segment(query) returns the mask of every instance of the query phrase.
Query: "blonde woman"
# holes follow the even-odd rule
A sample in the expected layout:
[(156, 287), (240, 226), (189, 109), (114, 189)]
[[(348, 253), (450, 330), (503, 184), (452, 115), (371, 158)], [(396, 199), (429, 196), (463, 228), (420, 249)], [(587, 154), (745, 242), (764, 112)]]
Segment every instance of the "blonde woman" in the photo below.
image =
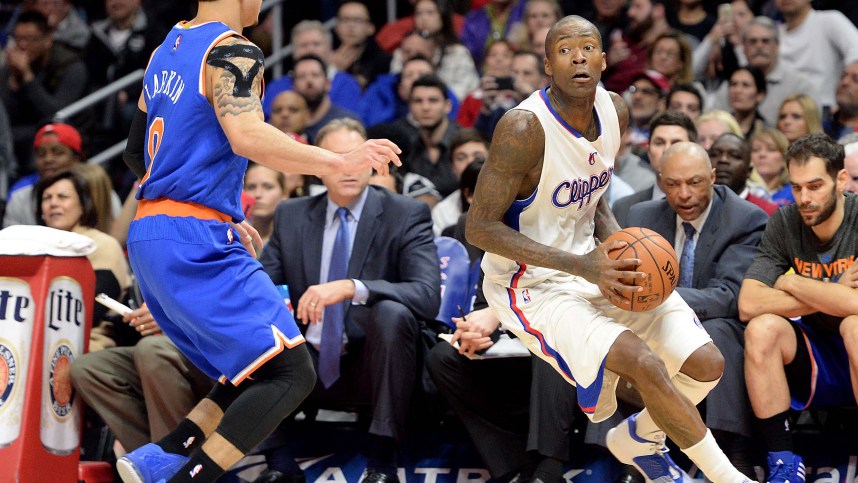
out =
[(529, 50), (532, 49), (531, 40), (537, 32), (545, 28), (549, 28), (564, 16), (562, 9), (556, 0), (528, 0), (525, 6), (524, 15), (524, 21), (513, 26), (507, 38), (509, 41), (519, 49)]
[(773, 202), (780, 206), (793, 203), (794, 201), (785, 160), (785, 156), (790, 143), (780, 130), (766, 127), (755, 133), (751, 138), (751, 163), (753, 167), (753, 171), (748, 181), (749, 188), (754, 195)]
[[(258, 231), (263, 242), (263, 246), (267, 243), (273, 231), (275, 210), (280, 201), (290, 198), (286, 186), (286, 174), (255, 163), (249, 163), (245, 176), (244, 185), (244, 191), (252, 196), (255, 200), (251, 213), (251, 224)], [(261, 249), (257, 252), (262, 254)]]
[(777, 124), (777, 129), (782, 132), (790, 144), (802, 136), (811, 133), (823, 133), (819, 109), (815, 101), (811, 97), (804, 94), (797, 94), (786, 97), (783, 101), (779, 110)]
[(697, 143), (703, 147), (707, 152), (718, 137), (728, 132), (732, 133), (744, 139), (744, 134), (736, 119), (728, 112), (721, 110), (710, 110), (698, 117), (695, 122), (695, 126), (698, 132)]

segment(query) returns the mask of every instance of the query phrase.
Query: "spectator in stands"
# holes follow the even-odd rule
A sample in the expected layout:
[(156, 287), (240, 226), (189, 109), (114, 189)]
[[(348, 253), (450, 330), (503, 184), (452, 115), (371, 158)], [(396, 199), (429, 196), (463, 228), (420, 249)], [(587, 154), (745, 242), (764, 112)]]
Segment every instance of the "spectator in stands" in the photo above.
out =
[(326, 66), (324, 61), (317, 56), (310, 54), (296, 60), (294, 70), (294, 91), (302, 96), (306, 102), (309, 112), (309, 116), (305, 130), (308, 139), (312, 141), (321, 128), (331, 120), (344, 117), (359, 119), (357, 114), (345, 108), (334, 103), (330, 96), (331, 83), (326, 76)]
[[(405, 425), (418, 372), (419, 320), (433, 320), (438, 311), (440, 302), (438, 257), (431, 230), (431, 218), (427, 206), (381, 188), (369, 187), (370, 169), (363, 174), (325, 176), (323, 181), (328, 189), (326, 194), (283, 202), (276, 211), (274, 232), (259, 261), (276, 284), (287, 284), (296, 307), (296, 319), (303, 322), (310, 352), (316, 364), (319, 380), (314, 390), (304, 403), (304, 407), (336, 407), (357, 402), (363, 407), (369, 406), (372, 415), (366, 482), (396, 482), (396, 450), (405, 433)], [(336, 120), (319, 132), (318, 146), (338, 152), (347, 152), (366, 140), (362, 126), (353, 120)], [(301, 473), (296, 463), (277, 467), (269, 457), (269, 470), (289, 474)], [(282, 435), (288, 432), (288, 427), (283, 425), (276, 431)]]
[[(612, 207), (615, 201), (638, 191), (646, 189), (652, 186), (655, 182), (655, 174), (650, 164), (631, 151), (629, 141), (630, 133), (627, 129), (623, 134), (620, 148), (615, 159), (613, 175), (611, 181), (608, 187), (609, 192), (609, 203)], [(615, 180), (621, 180), (631, 188), (631, 192), (625, 195), (619, 196), (616, 200), (611, 200), (613, 187), (611, 187)]]
[(329, 60), (339, 71), (350, 73), (363, 90), (379, 75), (388, 73), (390, 64), (390, 55), (380, 48), (373, 37), (376, 28), (371, 21), (367, 6), (357, 1), (345, 1), (339, 6), (335, 31), (339, 44), (330, 55)]
[[(470, 91), (477, 87), (479, 81), (476, 67), (467, 49), (457, 41), (448, 40), (446, 35), (441, 32), (415, 31), (410, 33), (404, 38), (401, 46), (394, 54), (394, 58), (391, 64), (391, 72), (398, 72), (402, 61), (417, 56), (425, 57), (431, 61), (437, 74), (448, 86), (453, 93), (456, 99), (461, 99)], [(435, 0), (420, 0), (424, 2), (435, 3)]]
[[(330, 97), (333, 103), (354, 112), (358, 112), (361, 105), (361, 87), (355, 78), (346, 72), (339, 71), (330, 61), (333, 47), (333, 38), (331, 32), (320, 22), (316, 20), (303, 20), (295, 25), (291, 31), (292, 57), (295, 61), (292, 67), (300, 58), (310, 55), (314, 55), (322, 59), (326, 66), (326, 76), (330, 83)], [(293, 79), (289, 75), (285, 75), (266, 84), (266, 90), (262, 105), (266, 117), (270, 116), (271, 106), (272, 101), (281, 91), (293, 89)]]
[(631, 84), (625, 95), (629, 98), (628, 102), (630, 121), (629, 126), (631, 133), (630, 141), (632, 146), (632, 150), (642, 152), (646, 150), (647, 141), (649, 137), (650, 123), (657, 114), (665, 109), (665, 97), (671, 88), (668, 79), (658, 72), (647, 70), (637, 72), (631, 78)]
[(847, 174), (847, 181), (844, 190), (850, 193), (858, 194), (858, 133), (852, 133), (837, 141), (844, 146), (845, 157), (844, 160), (844, 168)]
[(812, 133), (823, 133), (818, 105), (810, 96), (802, 94), (797, 94), (786, 97), (779, 110), (778, 119), (776, 127), (781, 131), (790, 143), (807, 134)]
[(697, 87), (689, 83), (683, 84), (675, 85), (667, 96), (666, 103), (666, 109), (670, 111), (679, 112), (684, 114), (694, 121), (699, 117), (702, 112), (703, 100), (702, 95)]
[(506, 38), (520, 50), (531, 50), (531, 40), (535, 33), (545, 28), (549, 28), (564, 16), (561, 7), (556, 0), (526, 0), (523, 21), (513, 26), (513, 27)]
[(416, 56), (404, 62), (401, 73), (395, 74), (390, 74), (379, 77), (367, 90), (363, 97), (361, 112), (361, 116), (369, 126), (392, 122), (397, 119), (405, 116), (408, 112), (408, 101), (411, 85), (416, 79), (424, 75), (435, 75), (435, 68), (431, 61), (422, 56)]
[[(486, 50), (486, 54), (482, 67), (482, 74), (478, 87), (469, 93), (463, 101), (456, 120), (464, 127), (473, 127), (480, 113), (484, 110), (487, 114), (494, 110), (497, 104), (504, 100), (503, 96), (497, 97), (501, 94), (496, 78), (512, 78), (512, 66), (515, 53), (512, 44), (505, 40), (500, 40), (492, 43)], [(516, 104), (508, 103), (507, 109)]]
[(647, 68), (661, 74), (666, 78), (671, 86), (693, 82), (692, 67), (692, 51), (686, 38), (679, 32), (675, 30), (668, 30), (657, 35), (647, 51)]
[(825, 132), (832, 138), (837, 139), (849, 133), (858, 131), (858, 62), (854, 62), (845, 66), (841, 75), (836, 92), (836, 108), (830, 118), (824, 119), (825, 125)]
[[(247, 168), (244, 181), (244, 191), (252, 196), (255, 200), (250, 215), (251, 224), (258, 231), (264, 246), (270, 238), (274, 227), (274, 212), (280, 201), (290, 198), (287, 190), (285, 174), (262, 165), (252, 163)], [(261, 253), (262, 246), (258, 248), (258, 253)]]
[(802, 137), (791, 145), (786, 160), (797, 204), (778, 209), (766, 227), (759, 253), (746, 273), (739, 296), (739, 316), (747, 325), (745, 332), (745, 380), (753, 409), (768, 457), (768, 481), (801, 481), (806, 476), (803, 461), (794, 451), (789, 420), (790, 410), (836, 406), (855, 406), (858, 393), (858, 267), (854, 260), (858, 249), (858, 197), (843, 193), (848, 176), (843, 168), (844, 149), (824, 134), (813, 134)]
[(87, 44), (90, 34), (89, 28), (77, 9), (72, 0), (34, 0), (33, 5), (34, 9), (45, 16), (52, 32), (53, 41), (64, 45), (80, 53)]
[(697, 143), (701, 145), (705, 150), (709, 149), (716, 139), (725, 133), (730, 132), (738, 135), (744, 138), (744, 134), (735, 118), (728, 112), (721, 110), (710, 110), (701, 115), (695, 122), (697, 133)]
[(306, 136), (305, 132), (310, 113), (306, 100), (299, 94), (293, 91), (284, 91), (276, 96), (272, 103), (272, 108), (269, 121), (273, 126), (297, 139), (301, 139), (306, 142)]
[(730, 109), (731, 113), (739, 124), (744, 138), (750, 138), (756, 130), (761, 129), (764, 125), (764, 120), (757, 109), (765, 99), (767, 86), (765, 77), (761, 70), (752, 66), (737, 68), (730, 77), (728, 91)]
[(88, 78), (85, 65), (76, 54), (65, 47), (52, 41), (47, 20), (41, 13), (32, 11), (23, 13), (18, 17), (13, 33), (14, 46), (10, 43), (5, 52), (6, 64), (0, 67), (0, 98), (5, 106), (11, 122), (16, 156), (19, 163), (19, 175), (30, 173), (31, 144), (38, 127), (51, 119), (58, 110), (79, 99), (85, 92)]
[[(166, 32), (164, 26), (159, 19), (154, 22), (141, 5), (141, 0), (105, 0), (107, 18), (92, 23), (91, 36), (85, 50), (84, 58), (90, 77), (90, 90), (94, 91), (136, 70), (145, 68), (153, 50), (162, 42)], [(98, 127), (106, 133), (111, 144), (125, 138), (130, 128), (130, 121), (135, 111), (141, 88), (138, 83), (134, 83), (134, 87), (122, 90), (118, 96), (109, 100)]]
[[(747, 60), (747, 65), (755, 67), (761, 70), (765, 76), (766, 84), (766, 96), (758, 108), (760, 114), (768, 125), (772, 125), (776, 123), (779, 108), (784, 99), (789, 95), (802, 93), (806, 94), (813, 91), (809, 81), (796, 70), (794, 66), (781, 59), (780, 53), (779, 32), (774, 22), (769, 17), (754, 17), (742, 33), (743, 52)], [(727, 85), (723, 85), (719, 91), (720, 107), (727, 107)]]
[(36, 173), (21, 179), (10, 191), (9, 201), (3, 221), (3, 227), (15, 225), (37, 225), (36, 209), (38, 204), (34, 195), (34, 185), (41, 178), (49, 177), (74, 165), (85, 161), (80, 133), (73, 127), (66, 124), (47, 124), (40, 129), (36, 135), (32, 145), (35, 155)]
[(625, 10), (628, 3), (624, 0), (595, 0), (592, 2), (593, 10), (593, 16), (590, 20), (598, 29), (603, 40), (603, 44), (607, 46), (610, 40), (615, 36), (621, 36), (626, 27), (627, 17)]
[(472, 11), (466, 15), (463, 29), (460, 35), (461, 40), (471, 53), (477, 66), (482, 63), (486, 49), (494, 42), (508, 37), (515, 25), (523, 21), (525, 0), (491, 0), (483, 7)]
[[(417, 0), (408, 0), (415, 5), (414, 14), (387, 23), (379, 29), (379, 31), (375, 38), (379, 45), (385, 50), (392, 53), (400, 46), (401, 42), (405, 35), (414, 30), (422, 30), (422, 28), (417, 26), (417, 20), (419, 16), (422, 22), (428, 21), (423, 16), (434, 18), (435, 7), (425, 4), (421, 7), (417, 7)], [(453, 31), (457, 38), (461, 32), (464, 21), (464, 17), (454, 11), (451, 16), (452, 20)]]
[(627, 31), (622, 35), (613, 34), (608, 38), (603, 38), (608, 68), (604, 71), (602, 78), (606, 89), (619, 93), (625, 91), (636, 80), (639, 71), (645, 68), (647, 60), (647, 51), (658, 36), (670, 28), (666, 20), (666, 0), (632, 0), (629, 4), (627, 13), (628, 21)]
[(472, 128), (463, 128), (452, 137), (450, 145), (453, 172), (460, 181), (459, 189), (453, 192), (432, 208), (433, 229), (435, 236), (441, 236), (445, 229), (456, 224), (461, 214), (466, 212), (473, 194), (473, 188), (468, 192), (463, 191), (462, 182), (462, 174), (469, 165), (476, 161), (485, 161), (488, 155), (489, 144), (478, 131)]
[[(41, 179), (35, 188), (35, 194), (38, 201), (36, 215), (39, 223), (55, 229), (74, 232), (92, 239), (95, 243), (95, 251), (87, 256), (96, 273), (96, 293), (105, 293), (115, 299), (120, 299), (131, 285), (130, 270), (123, 251), (119, 243), (107, 233), (97, 230), (98, 216), (90, 189), (84, 177), (72, 169), (58, 172)], [(91, 330), (90, 343), (90, 351), (98, 350), (116, 345), (115, 334), (110, 325), (100, 325), (101, 318), (97, 313), (93, 323), (98, 325)]]
[(741, 198), (759, 207), (770, 216), (779, 206), (763, 198), (755, 196), (748, 185), (748, 179), (754, 168), (751, 164), (751, 148), (749, 143), (741, 137), (731, 133), (725, 133), (715, 140), (708, 153), (716, 175), (716, 184), (725, 185)]
[(835, 104), (835, 93), (838, 78), (832, 72), (841, 72), (846, 65), (858, 61), (858, 29), (841, 12), (833, 10), (822, 11), (814, 10), (811, 5), (811, 0), (773, 0), (786, 22), (780, 26), (781, 59), (790, 63), (812, 85), (812, 90), (806, 93), (821, 107), (833, 108)]
[[(715, 24), (717, 19), (706, 11), (702, 0), (681, 0), (675, 3), (678, 4), (678, 9), (671, 9), (668, 13), (668, 24), (673, 28), (684, 34), (694, 41), (695, 44), (699, 43), (710, 31)], [(690, 70), (690, 51), (689, 54), (689, 59), (687, 63)]]
[(511, 86), (502, 86), (498, 84), (498, 78), (486, 79), (487, 88), (484, 92), (484, 99), (492, 102), (483, 102), (479, 114), (474, 125), (486, 139), (492, 139), (495, 127), (503, 115), (535, 92), (540, 90), (548, 85), (548, 80), (545, 74), (545, 67), (541, 57), (536, 53), (529, 51), (521, 51), (514, 54), (511, 69)]
[(111, 234), (113, 229), (114, 220), (118, 215), (121, 208), (121, 201), (118, 195), (114, 190), (110, 178), (105, 170), (101, 165), (85, 163), (76, 163), (70, 169), (83, 178), (89, 188), (90, 193), (96, 213), (96, 223), (94, 228), (104, 233)]
[(792, 188), (789, 182), (789, 177), (785, 160), (789, 144), (786, 138), (779, 130), (772, 128), (765, 128), (754, 134), (751, 140), (751, 161), (754, 171), (750, 179), (750, 187), (753, 194), (758, 197), (774, 203), (779, 206), (794, 203)]
[(692, 121), (688, 117), (681, 113), (666, 111), (653, 118), (650, 129), (650, 136), (647, 148), (647, 154), (649, 159), (650, 167), (654, 174), (653, 179), (653, 184), (646, 188), (640, 190), (629, 196), (617, 200), (612, 207), (616, 220), (620, 226), (629, 226), (626, 222), (629, 210), (633, 205), (645, 201), (663, 199), (665, 195), (657, 180), (661, 167), (661, 159), (664, 152), (671, 146), (679, 142), (697, 142), (697, 132)]
[[(730, 73), (737, 67), (746, 63), (742, 47), (741, 34), (748, 23), (754, 16), (749, 4), (749, 0), (733, 0), (723, 14), (719, 16), (717, 21), (693, 52), (693, 70), (695, 78), (703, 82), (705, 89), (704, 94), (709, 100), (728, 79)], [(723, 95), (724, 103), (721, 107), (726, 109), (726, 94)], [(705, 103), (711, 104), (711, 100)]]

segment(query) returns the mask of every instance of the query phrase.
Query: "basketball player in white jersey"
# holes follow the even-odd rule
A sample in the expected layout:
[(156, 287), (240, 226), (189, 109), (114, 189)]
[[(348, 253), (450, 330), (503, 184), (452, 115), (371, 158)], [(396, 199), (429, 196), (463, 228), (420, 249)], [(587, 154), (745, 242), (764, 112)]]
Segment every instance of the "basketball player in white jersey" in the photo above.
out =
[(496, 128), (489, 156), (479, 178), (466, 230), (469, 242), (487, 251), (483, 261), (485, 295), (505, 328), (514, 332), (533, 353), (547, 361), (571, 383), (576, 384), (579, 405), (595, 423), (609, 417), (616, 408), (615, 386), (619, 375), (639, 389), (647, 408), (610, 430), (607, 446), (621, 462), (635, 465), (650, 481), (682, 481), (686, 476), (665, 453), (665, 432), (714, 483), (751, 482), (731, 465), (694, 408), (719, 381), (724, 359), (682, 298), (675, 292), (658, 308), (638, 314), (614, 306), (630, 307), (627, 299), (641, 287), (622, 281), (642, 278), (636, 259), (610, 260), (605, 253), (625, 246), (624, 242), (597, 244), (619, 229), (603, 195), (613, 173), (614, 158), (630, 115), (621, 97), (598, 86), (606, 62), (598, 29), (582, 17), (568, 16), (553, 26), (546, 39), (546, 73), (551, 76), (550, 87), (535, 93), (503, 116)]

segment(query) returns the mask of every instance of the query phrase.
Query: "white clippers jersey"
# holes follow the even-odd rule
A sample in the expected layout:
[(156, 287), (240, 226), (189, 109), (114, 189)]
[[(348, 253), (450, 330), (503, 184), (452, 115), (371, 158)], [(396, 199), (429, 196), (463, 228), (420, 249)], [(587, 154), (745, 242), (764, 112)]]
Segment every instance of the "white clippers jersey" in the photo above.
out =
[[(549, 103), (546, 89), (535, 92), (515, 108), (533, 112), (538, 118), (545, 132), (544, 162), (537, 190), (526, 199), (515, 201), (504, 216), (505, 224), (540, 243), (576, 254), (585, 254), (594, 248), (594, 219), (597, 203), (604, 193), (613, 174), (614, 160), (622, 139), (616, 110), (609, 92), (597, 86), (594, 108), (599, 125), (599, 136), (595, 142), (588, 141), (562, 119)], [(527, 287), (563, 273), (556, 270), (525, 265), (492, 253), (485, 253), (482, 265), (486, 278), (505, 287)]]

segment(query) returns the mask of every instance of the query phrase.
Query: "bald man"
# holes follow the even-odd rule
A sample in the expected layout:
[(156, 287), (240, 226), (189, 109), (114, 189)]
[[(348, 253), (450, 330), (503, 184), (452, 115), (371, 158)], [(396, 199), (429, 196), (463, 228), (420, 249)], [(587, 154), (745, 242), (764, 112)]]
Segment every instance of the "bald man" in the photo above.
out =
[[(674, 145), (664, 152), (661, 162), (660, 183), (665, 193), (666, 199), (639, 203), (631, 208), (628, 218), (640, 226), (654, 230), (671, 242), (677, 254), (681, 254), (680, 273), (689, 268), (690, 282), (676, 290), (694, 311), (725, 359), (724, 373), (719, 384), (706, 397), (706, 422), (733, 464), (740, 470), (750, 473), (754, 470), (749, 458), (752, 417), (744, 380), (744, 325), (738, 319), (738, 295), (743, 275), (755, 257), (769, 216), (762, 209), (742, 199), (728, 186), (715, 183), (716, 175), (706, 151), (696, 143), (682, 142)], [(693, 247), (693, 256), (686, 256), (686, 246)], [(687, 233), (686, 224), (693, 229)]]

